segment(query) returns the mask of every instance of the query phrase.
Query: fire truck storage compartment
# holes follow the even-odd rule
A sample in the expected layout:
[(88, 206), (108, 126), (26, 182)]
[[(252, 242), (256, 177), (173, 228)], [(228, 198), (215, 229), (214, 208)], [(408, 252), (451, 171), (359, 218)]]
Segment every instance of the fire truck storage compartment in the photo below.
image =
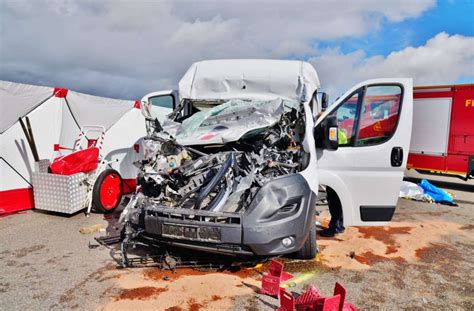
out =
[(461, 175), (465, 177), (474, 174), (474, 84), (461, 85), (414, 87), (414, 104), (412, 137), (407, 167), (423, 171), (433, 171), (443, 173)]
[(443, 156), (447, 154), (448, 148), (451, 105), (451, 98), (427, 98), (423, 99), (415, 99), (413, 103), (413, 119), (417, 121), (412, 124), (412, 135), (410, 148), (410, 152), (422, 154), (437, 155)]

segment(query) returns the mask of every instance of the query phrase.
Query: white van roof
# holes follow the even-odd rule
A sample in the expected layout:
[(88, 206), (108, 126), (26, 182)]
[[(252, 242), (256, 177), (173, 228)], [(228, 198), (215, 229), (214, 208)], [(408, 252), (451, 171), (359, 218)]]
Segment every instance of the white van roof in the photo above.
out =
[(307, 62), (290, 60), (242, 59), (230, 59), (226, 60), (210, 60), (193, 63), (179, 83), (179, 91), (181, 99), (202, 100), (220, 100), (237, 99), (266, 100), (280, 98), (298, 101), (309, 101), (314, 92), (319, 88), (320, 84), (317, 73), (313, 66)]

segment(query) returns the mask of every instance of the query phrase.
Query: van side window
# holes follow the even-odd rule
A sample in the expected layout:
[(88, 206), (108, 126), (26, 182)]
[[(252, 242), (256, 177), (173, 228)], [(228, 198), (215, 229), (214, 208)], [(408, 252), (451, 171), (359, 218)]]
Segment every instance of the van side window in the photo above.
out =
[(396, 85), (384, 85), (382, 86), (371, 86), (367, 87), (361, 108), (355, 146), (365, 146), (383, 143), (392, 137), (398, 122), (402, 90), (400, 86)]
[(351, 96), (335, 110), (332, 114), (336, 115), (338, 126), (338, 136), (339, 146), (352, 146), (355, 136), (355, 124), (359, 99), (359, 93), (357, 92)]
[(165, 108), (174, 109), (174, 99), (172, 95), (159, 95), (161, 96), (157, 96), (149, 98), (149, 101), (152, 106), (162, 107)]

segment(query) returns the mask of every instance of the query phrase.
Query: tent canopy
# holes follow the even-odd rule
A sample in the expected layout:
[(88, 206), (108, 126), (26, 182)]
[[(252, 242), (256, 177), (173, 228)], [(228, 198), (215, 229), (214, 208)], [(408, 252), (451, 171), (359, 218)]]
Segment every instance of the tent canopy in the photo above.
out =
[(67, 103), (79, 126), (94, 125), (102, 125), (107, 130), (125, 114), (134, 107), (134, 101), (113, 99), (89, 95), (71, 91), (67, 94), (66, 99)]
[(0, 133), (3, 133), (22, 117), (26, 115), (43, 102), (53, 96), (53, 88), (49, 87), (29, 85), (5, 81), (0, 81)]

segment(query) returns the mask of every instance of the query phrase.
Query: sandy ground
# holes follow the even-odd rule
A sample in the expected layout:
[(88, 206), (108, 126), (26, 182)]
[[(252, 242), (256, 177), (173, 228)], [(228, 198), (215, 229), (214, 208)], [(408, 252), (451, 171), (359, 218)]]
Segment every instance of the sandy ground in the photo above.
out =
[[(269, 310), (279, 306), (278, 300), (258, 293), (262, 273), (266, 271), (266, 265), (255, 268), (243, 268), (236, 272), (199, 271), (190, 269), (180, 269), (175, 273), (154, 268), (117, 269), (112, 258), (114, 251), (102, 246), (96, 247), (93, 237), (103, 235), (104, 231), (79, 233), (80, 229), (99, 225), (114, 235), (114, 221), (96, 214), (88, 218), (81, 214), (65, 217), (30, 211), (0, 219), (0, 234), (4, 242), (0, 246), (0, 258), (5, 263), (0, 278), (0, 310), (72, 309), (125, 310), (135, 309), (144, 310), (219, 310), (226, 309)], [(296, 296), (313, 284), (325, 295), (330, 295), (336, 281), (344, 285), (348, 292), (347, 300), (364, 309), (376, 310), (411, 309), (439, 309), (474, 310), (474, 234), (474, 197), (472, 184), (453, 185), (449, 182), (441, 184), (456, 196), (458, 207), (422, 203), (400, 199), (391, 226), (377, 228), (361, 227), (349, 228), (342, 234), (330, 239), (317, 238), (321, 253), (315, 261), (299, 261), (283, 258), (287, 270), (296, 276), (284, 285)], [(318, 218), (323, 223), (327, 222), (327, 211)]]

